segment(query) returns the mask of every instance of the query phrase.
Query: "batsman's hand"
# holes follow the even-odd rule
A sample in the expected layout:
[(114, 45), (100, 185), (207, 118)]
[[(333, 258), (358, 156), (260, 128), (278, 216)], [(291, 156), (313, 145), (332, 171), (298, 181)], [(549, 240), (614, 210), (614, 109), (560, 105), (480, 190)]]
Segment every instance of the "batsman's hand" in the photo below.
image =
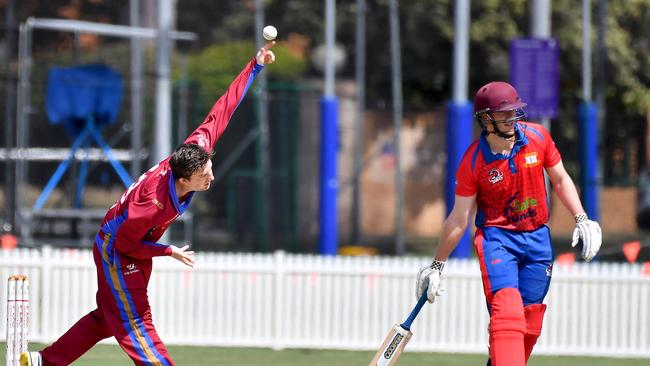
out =
[(271, 41), (259, 50), (256, 56), (256, 62), (260, 65), (267, 65), (272, 63), (275, 61), (275, 57), (274, 53), (270, 50), (275, 44), (275, 41)]
[(576, 227), (573, 232), (572, 243), (572, 247), (575, 247), (580, 241), (582, 244), (582, 256), (586, 262), (590, 262), (600, 249), (602, 242), (602, 234), (600, 225), (595, 221), (589, 220), (586, 214), (580, 214), (575, 216), (576, 223)]
[(445, 262), (434, 260), (431, 265), (425, 266), (420, 269), (417, 275), (415, 293), (416, 299), (419, 299), (422, 294), (426, 289), (427, 292), (427, 298), (428, 302), (433, 303), (436, 296), (440, 296), (446, 291), (446, 278), (442, 273)]
[(195, 263), (194, 260), (194, 251), (188, 250), (189, 246), (190, 245), (186, 245), (180, 248), (171, 244), (172, 252), (171, 257), (190, 267), (193, 267)]

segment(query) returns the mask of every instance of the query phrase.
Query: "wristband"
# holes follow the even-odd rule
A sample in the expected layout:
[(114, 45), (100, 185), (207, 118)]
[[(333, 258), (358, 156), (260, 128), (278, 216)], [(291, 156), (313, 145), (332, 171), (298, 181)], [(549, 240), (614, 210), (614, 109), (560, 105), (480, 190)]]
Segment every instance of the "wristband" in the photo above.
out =
[(582, 213), (574, 216), (575, 222), (577, 224), (584, 222), (588, 220), (588, 217), (586, 213)]
[(445, 264), (445, 262), (436, 260), (434, 259), (430, 266), (430, 268), (437, 270), (441, 272), (444, 268)]

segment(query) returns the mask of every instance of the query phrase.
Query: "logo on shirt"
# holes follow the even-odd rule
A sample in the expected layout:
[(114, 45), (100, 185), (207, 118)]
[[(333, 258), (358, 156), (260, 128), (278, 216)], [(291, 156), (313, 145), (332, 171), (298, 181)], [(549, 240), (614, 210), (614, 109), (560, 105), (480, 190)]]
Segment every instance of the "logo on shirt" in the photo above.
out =
[(204, 134), (200, 134), (198, 137), (198, 145), (204, 149), (206, 149), (209, 144), (208, 145), (208, 140)]
[(553, 264), (550, 264), (549, 267), (546, 268), (546, 276), (548, 277), (552, 277), (552, 274)]
[(157, 206), (160, 210), (163, 210), (164, 208), (163, 202), (162, 204), (159, 200), (156, 199), (158, 198), (154, 198), (152, 201), (153, 204)]
[(537, 206), (538, 202), (535, 198), (528, 197), (521, 201), (516, 199), (512, 201), (511, 206), (515, 211), (516, 212), (522, 212), (528, 209), (529, 208)]
[(128, 275), (139, 272), (139, 270), (135, 264), (133, 263), (131, 263), (126, 266), (126, 270), (124, 273), (124, 275)]
[(525, 162), (524, 167), (528, 167), (526, 168), (537, 166), (541, 163), (540, 162), (537, 156), (537, 152), (532, 152), (524, 155)]
[(535, 208), (538, 204), (538, 202), (535, 198), (527, 197), (522, 200), (517, 198), (519, 192), (518, 192), (510, 198), (507, 202), (503, 214), (507, 218), (510, 223), (516, 224), (523, 221), (537, 216), (537, 212)]
[(495, 169), (491, 169), (489, 173), (489, 177), (488, 181), (493, 184), (494, 184), (502, 180), (503, 180), (503, 173), (498, 170), (499, 169), (493, 168)]

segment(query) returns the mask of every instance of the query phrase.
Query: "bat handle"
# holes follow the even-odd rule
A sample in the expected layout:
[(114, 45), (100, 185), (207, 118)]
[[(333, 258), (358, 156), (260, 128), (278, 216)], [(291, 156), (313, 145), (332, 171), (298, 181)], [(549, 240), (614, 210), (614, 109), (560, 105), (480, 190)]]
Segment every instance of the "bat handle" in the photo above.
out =
[(427, 289), (425, 289), (414, 308), (413, 309), (406, 320), (400, 325), (403, 329), (409, 331), (412, 324), (415, 319), (427, 300)]

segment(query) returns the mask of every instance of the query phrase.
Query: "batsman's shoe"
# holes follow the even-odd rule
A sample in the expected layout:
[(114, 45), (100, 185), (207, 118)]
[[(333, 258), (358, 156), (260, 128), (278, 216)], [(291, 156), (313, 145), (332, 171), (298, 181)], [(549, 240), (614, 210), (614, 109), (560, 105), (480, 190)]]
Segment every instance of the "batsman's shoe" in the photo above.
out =
[(42, 366), (42, 359), (40, 353), (41, 352), (24, 352), (21, 354), (20, 361), (20, 366)]

